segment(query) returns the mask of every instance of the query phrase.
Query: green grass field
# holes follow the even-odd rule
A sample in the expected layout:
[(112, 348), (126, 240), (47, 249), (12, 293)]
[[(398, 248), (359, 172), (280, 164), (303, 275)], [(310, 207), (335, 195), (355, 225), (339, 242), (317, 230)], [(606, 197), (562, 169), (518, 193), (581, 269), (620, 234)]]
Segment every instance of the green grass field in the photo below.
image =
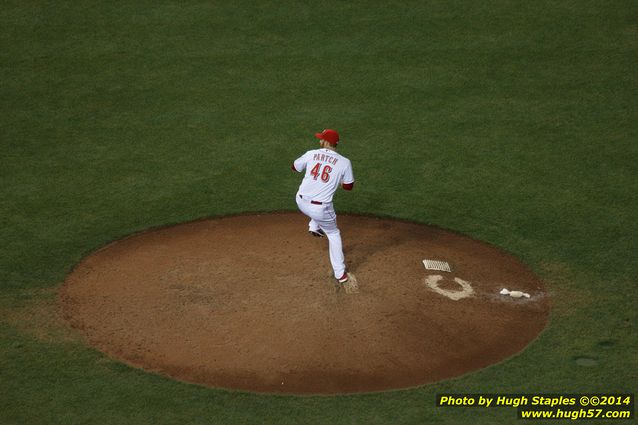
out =
[[(515, 409), (435, 408), (437, 393), (636, 392), (638, 379), (638, 212), (638, 4), (634, 1), (496, 1), (445, 1), (375, 2), (371, 1), (199, 2), (90, 1), (86, 2), (3, 1), (0, 10), (0, 408), (1, 424), (329, 424), (517, 423)], [(389, 216), (442, 226), (494, 244), (522, 259), (546, 282), (553, 304), (549, 327), (526, 351), (502, 363), (457, 379), (414, 389), (375, 394), (331, 397), (270, 396), (225, 391), (185, 384), (119, 364), (86, 345), (58, 319), (55, 292), (73, 265), (96, 248), (136, 231), (206, 217), (254, 211), (295, 210), (294, 194), (300, 179), (289, 170), (290, 161), (316, 144), (312, 134), (326, 127), (341, 130), (341, 152), (352, 159), (358, 184), (352, 193), (335, 198), (338, 211)], [(585, 368), (573, 361), (581, 355), (595, 359), (597, 365)]]

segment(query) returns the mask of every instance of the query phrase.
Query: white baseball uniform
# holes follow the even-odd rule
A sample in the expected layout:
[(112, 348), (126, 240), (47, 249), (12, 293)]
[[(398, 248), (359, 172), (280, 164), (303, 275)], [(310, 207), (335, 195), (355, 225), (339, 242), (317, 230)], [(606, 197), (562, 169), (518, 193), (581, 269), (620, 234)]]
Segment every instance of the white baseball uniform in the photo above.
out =
[(302, 172), (305, 168), (305, 174), (296, 196), (297, 205), (301, 211), (310, 218), (309, 231), (323, 230), (328, 238), (330, 259), (334, 274), (337, 279), (343, 276), (346, 270), (341, 238), (336, 219), (336, 215), (333, 204), (333, 196), (339, 185), (343, 185), (347, 190), (351, 190), (354, 178), (350, 160), (333, 150), (322, 148), (309, 151), (294, 161), (293, 166), (296, 172)]

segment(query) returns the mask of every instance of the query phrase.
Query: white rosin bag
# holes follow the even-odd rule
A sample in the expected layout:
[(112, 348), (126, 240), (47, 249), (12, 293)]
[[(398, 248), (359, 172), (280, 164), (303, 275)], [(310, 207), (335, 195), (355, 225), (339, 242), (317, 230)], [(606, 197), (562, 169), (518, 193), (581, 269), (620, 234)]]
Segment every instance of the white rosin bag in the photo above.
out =
[(503, 288), (500, 292), (500, 294), (505, 295), (509, 295), (510, 297), (517, 298), (525, 297), (526, 298), (530, 298), (530, 294), (520, 291), (516, 291), (518, 290), (511, 291), (505, 288)]

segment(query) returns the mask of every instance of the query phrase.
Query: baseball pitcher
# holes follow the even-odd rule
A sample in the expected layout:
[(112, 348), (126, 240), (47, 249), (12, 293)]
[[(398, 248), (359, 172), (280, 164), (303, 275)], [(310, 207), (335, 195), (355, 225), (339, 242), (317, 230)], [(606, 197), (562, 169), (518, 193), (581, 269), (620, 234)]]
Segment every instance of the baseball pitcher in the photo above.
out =
[(310, 150), (294, 161), (292, 165), (293, 171), (299, 172), (306, 171), (296, 196), (296, 201), (300, 211), (310, 218), (309, 225), (310, 234), (317, 237), (327, 236), (329, 243), (329, 255), (335, 278), (341, 283), (347, 282), (348, 278), (342, 246), (342, 242), (333, 204), (333, 196), (340, 184), (344, 190), (352, 190), (355, 181), (350, 160), (336, 152), (339, 139), (337, 131), (330, 129), (326, 129), (314, 136), (319, 139), (320, 149)]

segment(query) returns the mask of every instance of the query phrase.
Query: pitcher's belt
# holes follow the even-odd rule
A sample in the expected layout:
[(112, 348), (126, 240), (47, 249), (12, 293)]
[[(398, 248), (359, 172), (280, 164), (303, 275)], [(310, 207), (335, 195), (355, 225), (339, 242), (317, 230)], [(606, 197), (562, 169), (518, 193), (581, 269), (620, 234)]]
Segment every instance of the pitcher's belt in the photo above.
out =
[[(309, 202), (312, 204), (318, 205), (322, 205), (323, 203), (318, 201), (310, 200)], [(304, 199), (302, 195), (300, 195), (298, 196), (302, 199)]]

